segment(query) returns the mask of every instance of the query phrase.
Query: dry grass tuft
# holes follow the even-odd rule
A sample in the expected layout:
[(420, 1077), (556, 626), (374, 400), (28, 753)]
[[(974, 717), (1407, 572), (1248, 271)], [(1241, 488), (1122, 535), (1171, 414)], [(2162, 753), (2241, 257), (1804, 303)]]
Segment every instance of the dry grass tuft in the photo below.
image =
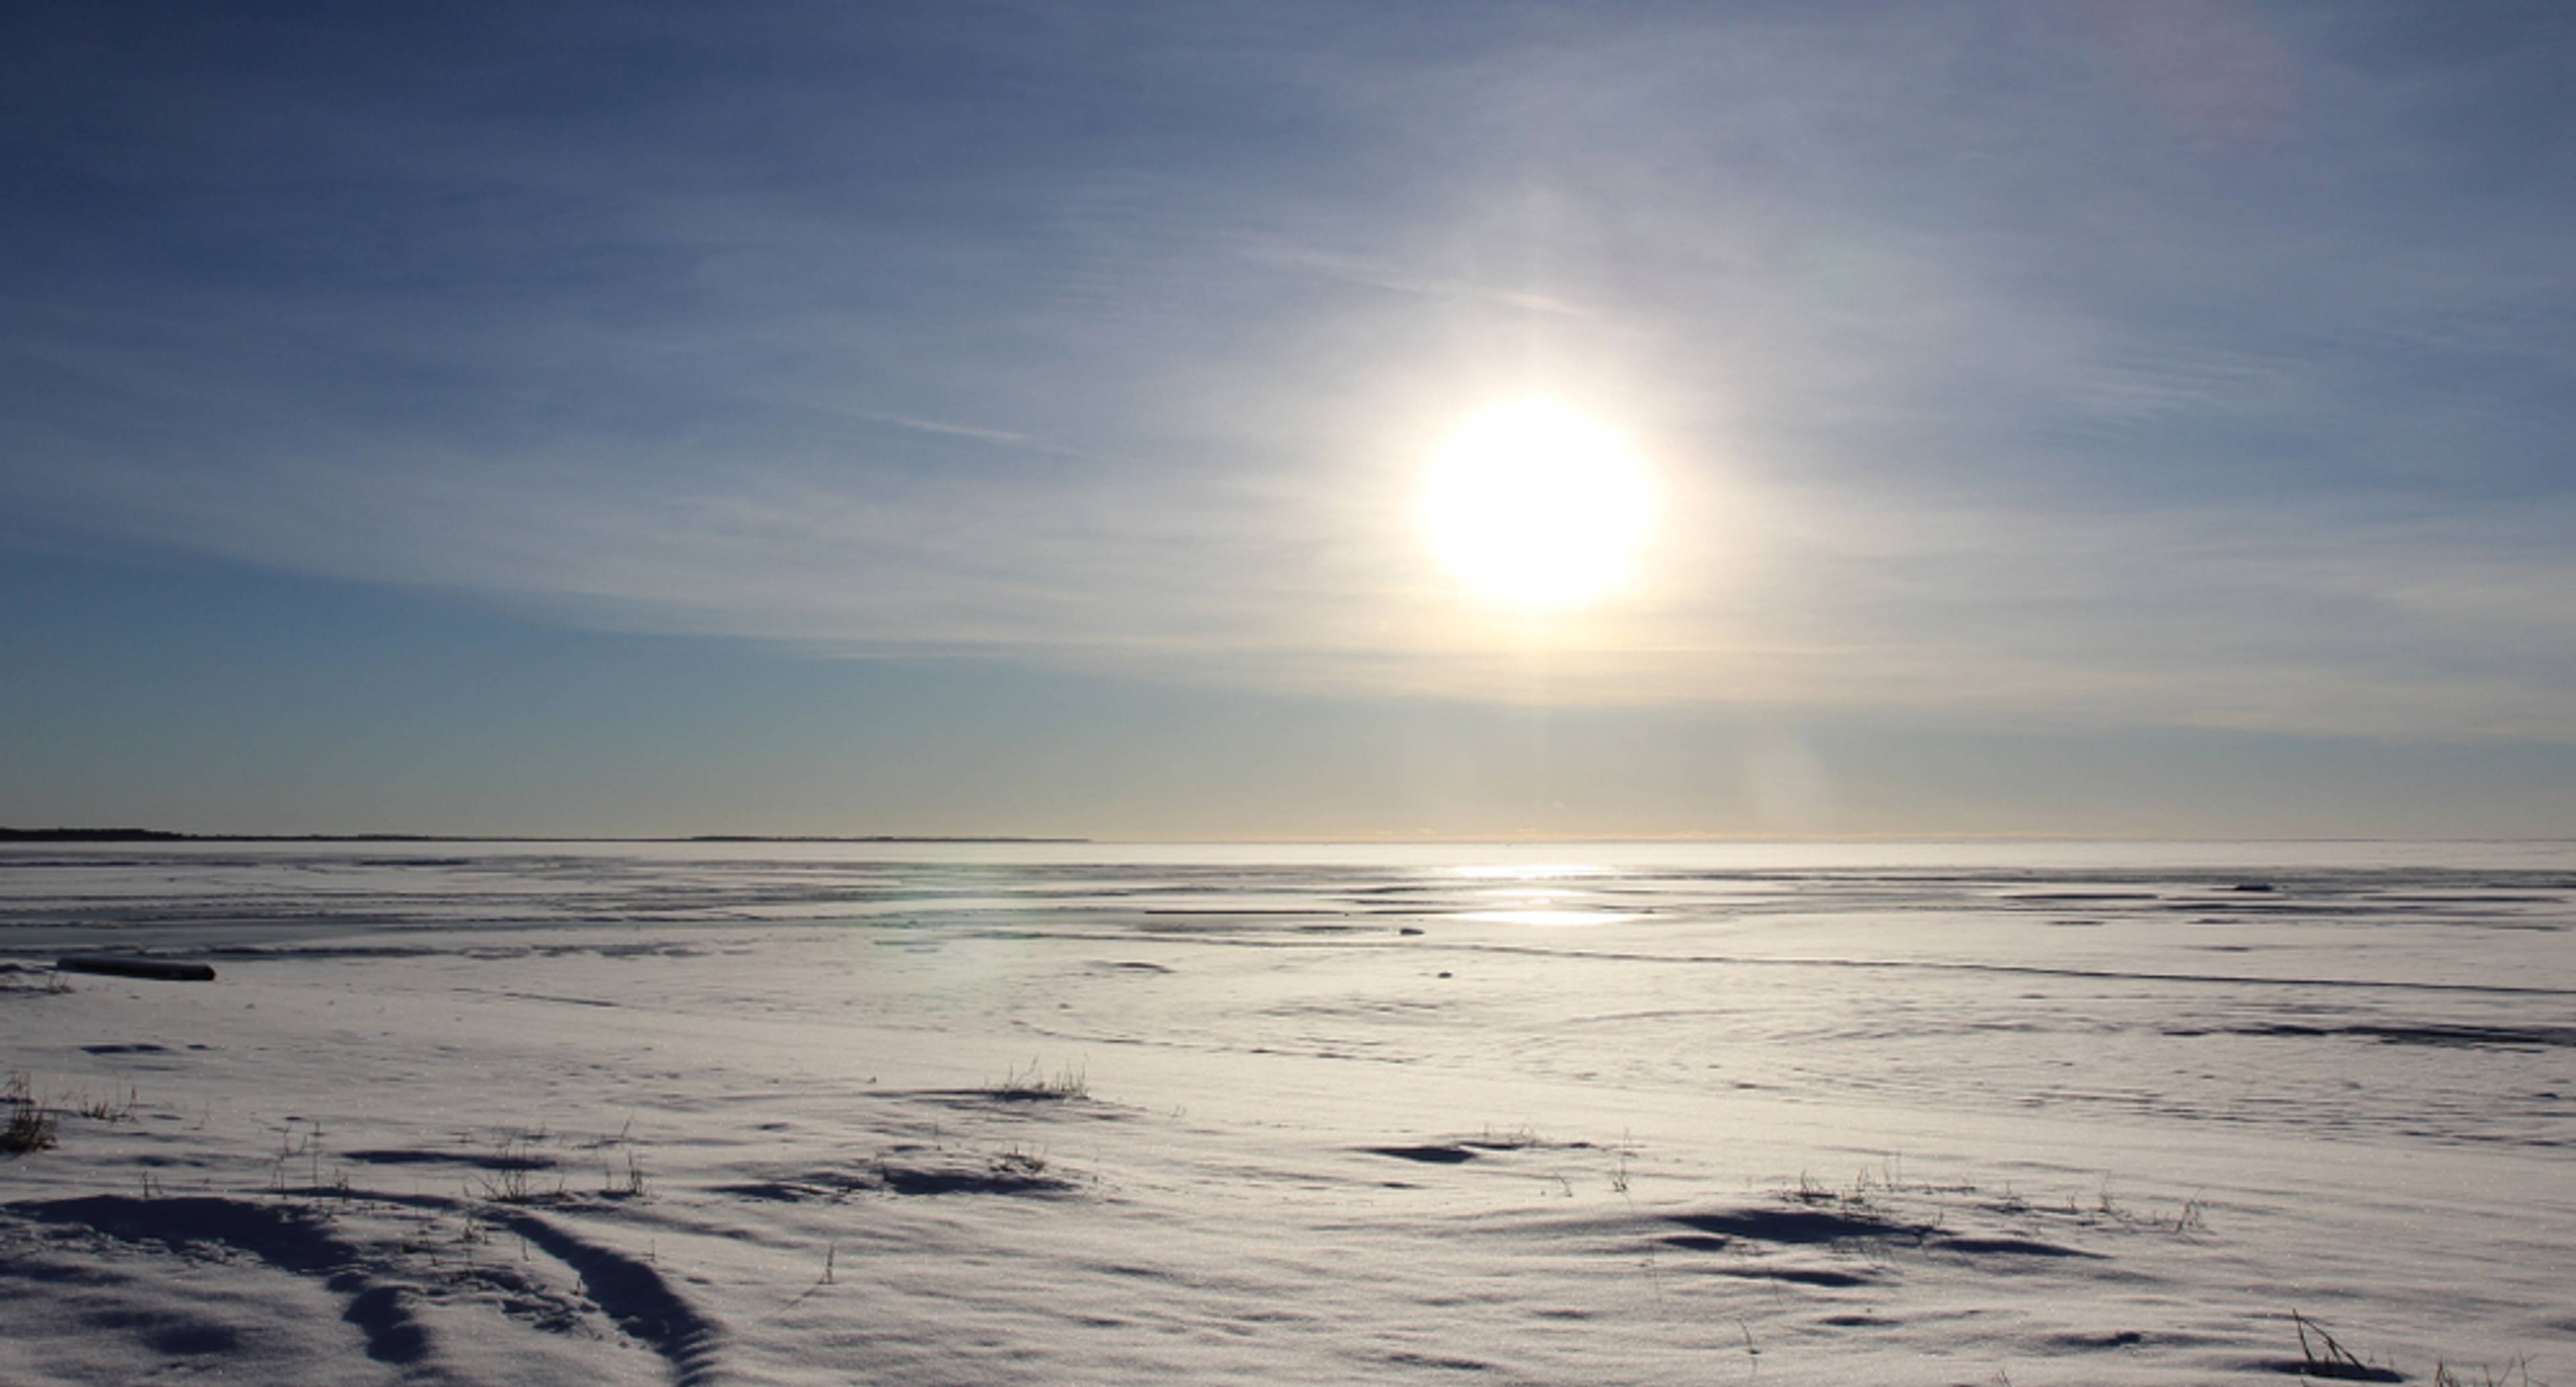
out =
[(2378, 1382), (2404, 1381), (2403, 1375), (2388, 1367), (2367, 1363), (2347, 1350), (2322, 1326), (2294, 1309), (2290, 1316), (2298, 1334), (2303, 1360), (2300, 1370), (2303, 1376), (2327, 1379)]
[(1000, 1082), (987, 1086), (986, 1096), (1005, 1101), (1068, 1101), (1088, 1098), (1087, 1076), (1084, 1068), (1069, 1065), (1059, 1068), (1052, 1077), (1046, 1075), (1035, 1058), (1025, 1070), (1011, 1069)]
[(0, 1124), (0, 1153), (19, 1155), (51, 1148), (57, 1144), (55, 1116), (34, 1099), (31, 1076), (26, 1070), (11, 1071), (0, 1087), (0, 1103), (8, 1108), (7, 1120)]
[(2437, 1362), (2433, 1387), (2534, 1387), (2527, 1358), (2517, 1358), (2509, 1361), (2501, 1375), (2487, 1365), (2481, 1365), (2478, 1378), (2473, 1379), (2443, 1362)]
[(139, 1098), (139, 1090), (130, 1087), (121, 1099), (112, 1094), (104, 1099), (93, 1099), (84, 1094), (75, 1103), (73, 1110), (80, 1116), (93, 1120), (113, 1123), (134, 1120), (133, 1110)]

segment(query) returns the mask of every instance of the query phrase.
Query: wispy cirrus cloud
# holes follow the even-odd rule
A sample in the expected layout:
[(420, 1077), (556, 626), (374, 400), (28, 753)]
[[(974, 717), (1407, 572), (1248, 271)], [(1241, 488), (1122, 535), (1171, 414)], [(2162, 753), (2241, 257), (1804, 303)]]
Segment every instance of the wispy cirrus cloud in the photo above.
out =
[[(1647, 9), (1293, 7), (1157, 16), (1019, 9), (868, 18), (821, 6), (720, 23), (668, 8), (544, 20), (500, 8), (291, 31), (245, 17), (195, 35), (127, 26), (88, 47), (41, 14), (0, 117), (31, 214), (11, 219), (0, 493), (25, 529), (218, 553), (293, 571), (460, 591), (586, 625), (751, 637), (841, 655), (949, 652), (1344, 695), (1948, 708), (2011, 718), (2576, 739), (2564, 439), (2575, 421), (2566, 100), (2506, 22), (2426, 47), (2401, 6), (2286, 15), (2211, 4), (2190, 24), (2081, 8)], [(1570, 393), (1624, 422), (1667, 471), (1675, 504), (1636, 603), (1545, 631), (1477, 611), (1443, 586), (1411, 533), (1411, 466), (1445, 421), (1499, 392)]]

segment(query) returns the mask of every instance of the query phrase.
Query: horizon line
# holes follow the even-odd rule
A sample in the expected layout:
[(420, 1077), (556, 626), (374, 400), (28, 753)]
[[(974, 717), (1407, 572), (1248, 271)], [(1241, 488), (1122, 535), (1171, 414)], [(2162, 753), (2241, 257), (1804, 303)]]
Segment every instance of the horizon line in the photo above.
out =
[(2572, 835), (2462, 835), (2312, 834), (2202, 835), (2073, 833), (2018, 831), (1967, 833), (1730, 833), (1360, 836), (1263, 835), (1194, 837), (965, 834), (519, 834), (358, 832), (338, 833), (194, 832), (123, 827), (22, 829), (0, 826), (0, 845), (59, 843), (381, 843), (940, 844), (1128, 846), (1329, 845), (1379, 846), (1409, 844), (1430, 846), (1903, 843), (2576, 843)]

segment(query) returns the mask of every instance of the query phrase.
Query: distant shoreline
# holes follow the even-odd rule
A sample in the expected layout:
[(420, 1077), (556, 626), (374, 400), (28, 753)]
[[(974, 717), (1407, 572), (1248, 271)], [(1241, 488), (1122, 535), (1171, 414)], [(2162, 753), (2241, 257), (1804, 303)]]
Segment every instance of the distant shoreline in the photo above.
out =
[(1074, 845), (1085, 846), (1156, 844), (1222, 847), (1413, 846), (1480, 847), (1637, 847), (1849, 845), (2009, 845), (2153, 844), (2204, 845), (2416, 843), (2505, 843), (2543, 845), (2576, 843), (2576, 838), (2553, 836), (2396, 837), (2333, 835), (2293, 835), (2269, 837), (2113, 836), (2050, 833), (1781, 835), (1685, 835), (1526, 837), (1176, 838), (1104, 839), (1082, 836), (943, 835), (535, 835), (363, 833), (322, 834), (195, 833), (123, 827), (19, 829), (0, 827), (0, 845), (156, 843), (389, 844), (419, 843), (620, 844)]
[(719, 835), (611, 837), (366, 833), (344, 834), (303, 834), (191, 833), (135, 828), (71, 828), (25, 829), (0, 828), (0, 843), (131, 843), (176, 842), (340, 843), (450, 843), (483, 842), (547, 843), (693, 843), (1088, 844), (1088, 838), (937, 835)]

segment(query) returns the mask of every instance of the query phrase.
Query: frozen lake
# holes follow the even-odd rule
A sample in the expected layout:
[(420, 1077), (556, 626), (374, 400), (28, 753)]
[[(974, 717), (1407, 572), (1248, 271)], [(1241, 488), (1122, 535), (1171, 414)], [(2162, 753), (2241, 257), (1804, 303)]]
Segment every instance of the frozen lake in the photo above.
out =
[[(2528, 1358), (2535, 1381), (2576, 1367), (2564, 1248), (2575, 1245), (2576, 846), (2553, 843), (2001, 843), (1665, 845), (208, 844), (18, 848), (0, 852), (0, 1059), (55, 1111), (58, 1145), (0, 1161), (12, 1381), (106, 1381), (193, 1361), (276, 1380), (850, 1381), (1421, 1380), (2044, 1382), (2266, 1380), (2304, 1366), (2292, 1309), (2408, 1379)], [(52, 977), (57, 954), (125, 949), (213, 962), (212, 985)], [(408, 1329), (394, 1353), (349, 1308), (367, 1295)], [(211, 1323), (183, 1287), (211, 1278), (242, 1304)]]

